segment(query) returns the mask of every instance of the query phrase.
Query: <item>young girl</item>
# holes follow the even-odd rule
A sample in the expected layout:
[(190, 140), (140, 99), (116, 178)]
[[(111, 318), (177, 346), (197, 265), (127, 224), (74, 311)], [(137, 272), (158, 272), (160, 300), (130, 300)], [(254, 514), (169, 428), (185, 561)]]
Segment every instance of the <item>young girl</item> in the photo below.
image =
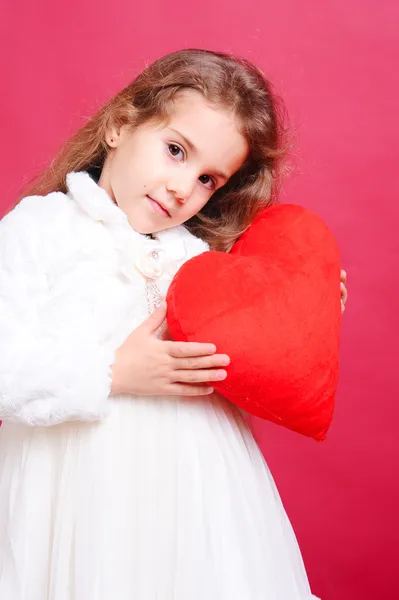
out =
[(0, 599), (14, 600), (304, 600), (312, 597), (296, 540), (265, 462), (238, 409), (212, 391), (211, 383), (226, 378), (229, 357), (218, 353), (212, 343), (176, 343), (160, 332), (167, 310), (162, 300), (175, 273), (186, 260), (211, 248), (227, 251), (272, 197), (281, 149), (281, 130), (270, 86), (259, 70), (249, 63), (221, 54), (195, 50), (176, 52), (157, 61), (114, 98), (71, 139), (28, 195), (0, 223), (0, 418), (4, 421), (0, 431)]

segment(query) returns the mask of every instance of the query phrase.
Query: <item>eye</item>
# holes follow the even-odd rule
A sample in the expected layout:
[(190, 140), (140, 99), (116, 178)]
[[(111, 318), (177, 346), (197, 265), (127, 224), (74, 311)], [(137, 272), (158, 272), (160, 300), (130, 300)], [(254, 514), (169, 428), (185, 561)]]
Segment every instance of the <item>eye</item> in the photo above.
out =
[(182, 158), (184, 158), (185, 154), (184, 150), (179, 146), (177, 144), (171, 143), (169, 144), (168, 145), (168, 151), (170, 155), (174, 158), (178, 158), (180, 152), (182, 154)]
[[(216, 182), (210, 176), (206, 175), (202, 175), (199, 179), (203, 185), (204, 185), (210, 189), (214, 189), (216, 186)], [(210, 183), (211, 184), (210, 186), (206, 185)]]

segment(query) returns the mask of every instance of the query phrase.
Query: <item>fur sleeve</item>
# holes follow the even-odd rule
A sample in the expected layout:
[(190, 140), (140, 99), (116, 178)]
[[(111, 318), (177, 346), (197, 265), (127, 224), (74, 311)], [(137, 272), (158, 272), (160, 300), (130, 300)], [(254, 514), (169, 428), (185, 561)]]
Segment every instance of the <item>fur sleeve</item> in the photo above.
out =
[[(44, 426), (54, 425), (69, 420), (97, 420), (107, 414), (111, 381), (111, 367), (114, 361), (113, 353), (105, 349), (85, 330), (54, 309), (57, 299), (51, 298), (48, 283), (48, 263), (56, 261), (59, 253), (65, 258), (66, 249), (57, 248), (57, 227), (64, 226), (66, 220), (71, 219), (68, 199), (64, 194), (56, 193), (43, 197), (27, 197), (0, 222), (0, 419), (21, 422), (29, 425)], [(47, 310), (50, 301), (54, 310)]]

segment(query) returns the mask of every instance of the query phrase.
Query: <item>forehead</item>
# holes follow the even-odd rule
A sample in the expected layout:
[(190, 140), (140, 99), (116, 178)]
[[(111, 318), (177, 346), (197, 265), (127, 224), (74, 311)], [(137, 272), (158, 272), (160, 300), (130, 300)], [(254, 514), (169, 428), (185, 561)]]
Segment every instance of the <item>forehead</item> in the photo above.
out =
[(235, 114), (226, 108), (210, 104), (200, 93), (186, 89), (177, 96), (170, 107), (168, 121), (164, 124), (165, 129), (177, 131), (190, 141), (195, 148), (194, 152), (199, 160), (203, 161), (213, 168), (220, 168), (232, 175), (242, 165), (246, 158), (249, 150), (249, 146), (246, 139), (239, 129), (240, 124)]

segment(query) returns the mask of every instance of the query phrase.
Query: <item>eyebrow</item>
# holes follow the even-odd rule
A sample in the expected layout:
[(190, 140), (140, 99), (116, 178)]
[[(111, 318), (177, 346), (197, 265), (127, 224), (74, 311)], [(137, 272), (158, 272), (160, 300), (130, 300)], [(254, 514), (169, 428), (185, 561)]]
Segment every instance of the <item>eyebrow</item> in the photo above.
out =
[[(169, 128), (171, 131), (179, 135), (185, 142), (188, 145), (192, 152), (198, 153), (198, 150), (194, 144), (184, 135), (179, 131), (173, 128)], [(229, 177), (228, 175), (222, 172), (217, 171), (213, 171), (215, 175), (219, 177), (228, 181)]]

